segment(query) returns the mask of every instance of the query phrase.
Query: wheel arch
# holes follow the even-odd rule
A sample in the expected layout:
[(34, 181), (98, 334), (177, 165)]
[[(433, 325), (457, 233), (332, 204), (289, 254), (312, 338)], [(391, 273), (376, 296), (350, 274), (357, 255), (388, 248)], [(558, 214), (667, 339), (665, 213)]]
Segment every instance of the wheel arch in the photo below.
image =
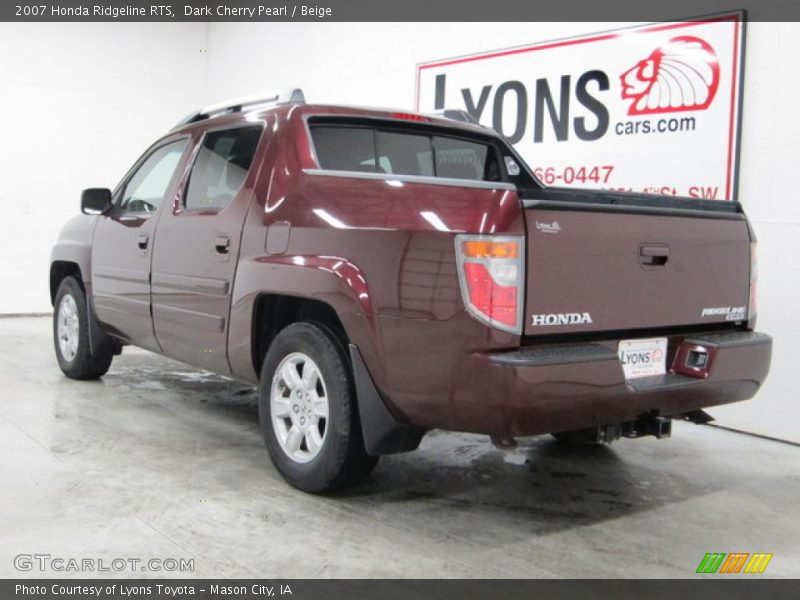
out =
[(68, 277), (75, 277), (82, 289), (86, 292), (82, 272), (78, 263), (73, 261), (65, 260), (55, 260), (51, 262), (49, 277), (50, 301), (53, 306), (55, 302), (55, 296), (62, 281)]
[(51, 305), (54, 301), (56, 293), (61, 282), (65, 277), (75, 276), (88, 298), (91, 298), (91, 265), (93, 228), (96, 222), (96, 216), (78, 215), (68, 221), (61, 230), (50, 254), (50, 293)]
[(350, 340), (343, 324), (334, 308), (326, 302), (306, 297), (266, 292), (262, 292), (256, 297), (253, 307), (251, 346), (253, 368), (256, 373), (260, 373), (264, 358), (275, 337), (286, 327), (296, 322), (313, 322), (325, 328), (337, 342), (346, 357)]
[(368, 359), (379, 355), (379, 337), (370, 294), (365, 277), (359, 268), (345, 259), (328, 256), (298, 256), (276, 255), (242, 259), (238, 266), (233, 288), (228, 343), (228, 356), (232, 374), (242, 379), (257, 383), (262, 361), (271, 341), (281, 328), (299, 319), (313, 320), (328, 327), (347, 353), (348, 343), (354, 343), (360, 347), (372, 369), (380, 368), (380, 364)]

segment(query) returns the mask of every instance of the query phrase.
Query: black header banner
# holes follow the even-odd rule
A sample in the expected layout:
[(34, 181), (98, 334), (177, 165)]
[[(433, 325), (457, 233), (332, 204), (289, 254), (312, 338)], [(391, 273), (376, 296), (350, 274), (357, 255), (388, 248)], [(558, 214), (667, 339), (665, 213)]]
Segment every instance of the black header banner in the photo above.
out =
[(688, 14), (710, 14), (741, 9), (747, 10), (749, 21), (800, 21), (800, 3), (796, 0), (671, 0), (667, 2), (638, 0), (320, 0), (304, 2), (277, 0), (173, 1), (167, 0), (87, 1), (65, 0), (12, 0), (0, 3), (0, 21), (22, 22), (119, 21), (153, 22), (158, 21), (302, 22), (346, 21), (401, 22), (517, 22), (574, 21), (597, 22), (632, 22), (680, 20)]

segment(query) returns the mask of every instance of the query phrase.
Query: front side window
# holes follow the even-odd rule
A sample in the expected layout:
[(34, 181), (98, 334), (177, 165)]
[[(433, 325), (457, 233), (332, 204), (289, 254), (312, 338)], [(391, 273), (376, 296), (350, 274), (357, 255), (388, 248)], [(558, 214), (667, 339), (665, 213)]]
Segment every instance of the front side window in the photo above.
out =
[(124, 213), (150, 213), (156, 211), (162, 202), (179, 161), (187, 145), (187, 140), (183, 139), (162, 146), (153, 151), (144, 161), (125, 185), (119, 206), (120, 210)]
[(502, 181), (502, 176), (494, 146), (488, 142), (434, 134), (423, 131), (398, 130), (355, 125), (312, 124), (310, 128), (315, 150), (321, 168), (331, 170), (403, 175), (411, 175), (483, 181)]
[(261, 125), (206, 133), (190, 175), (184, 198), (184, 206), (188, 209), (217, 209), (226, 207), (236, 195), (243, 184), (253, 159), (262, 131)]

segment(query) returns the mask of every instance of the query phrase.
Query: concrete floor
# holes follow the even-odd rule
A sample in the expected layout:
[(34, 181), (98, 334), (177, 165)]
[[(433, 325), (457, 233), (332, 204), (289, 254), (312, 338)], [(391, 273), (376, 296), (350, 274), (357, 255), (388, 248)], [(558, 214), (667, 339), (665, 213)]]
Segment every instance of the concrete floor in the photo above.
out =
[(434, 432), (415, 453), (385, 458), (367, 484), (335, 497), (316, 497), (297, 492), (282, 481), (267, 458), (258, 429), (255, 392), (240, 384), (137, 349), (126, 348), (102, 382), (74, 382), (62, 376), (53, 358), (48, 318), (0, 319), (0, 437), (3, 441), (0, 482), (0, 577), (27, 576), (13, 569), (12, 558), (19, 553), (44, 553), (67, 558), (194, 558), (196, 577), (692, 577), (705, 552), (774, 552), (765, 576), (800, 577), (800, 448), (708, 427), (677, 423), (672, 440), (623, 440), (610, 447), (566, 450), (546, 436), (532, 439), (513, 452), (496, 451), (484, 437)]

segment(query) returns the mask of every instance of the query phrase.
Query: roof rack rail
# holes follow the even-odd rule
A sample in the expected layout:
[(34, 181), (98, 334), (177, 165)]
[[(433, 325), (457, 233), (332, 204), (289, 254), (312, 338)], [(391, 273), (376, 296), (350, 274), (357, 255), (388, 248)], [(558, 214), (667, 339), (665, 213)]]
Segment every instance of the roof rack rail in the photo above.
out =
[(446, 119), (462, 122), (473, 124), (480, 125), (479, 120), (473, 115), (467, 111), (462, 109), (443, 109), (430, 114), (434, 116)]
[(289, 104), (305, 104), (305, 98), (301, 88), (291, 88), (285, 90), (255, 94), (228, 100), (208, 106), (192, 113), (175, 125), (173, 129), (218, 115), (240, 112), (250, 107), (265, 107)]

